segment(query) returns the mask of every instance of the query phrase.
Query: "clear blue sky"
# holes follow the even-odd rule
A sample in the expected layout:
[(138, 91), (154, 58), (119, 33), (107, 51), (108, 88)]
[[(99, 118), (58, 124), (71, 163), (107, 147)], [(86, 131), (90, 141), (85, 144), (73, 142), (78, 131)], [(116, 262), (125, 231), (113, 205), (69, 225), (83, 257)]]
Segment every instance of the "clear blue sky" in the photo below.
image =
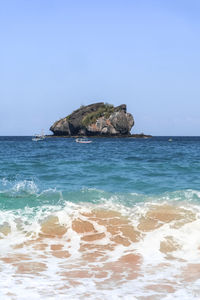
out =
[(195, 0), (91, 0), (14, 0), (0, 0), (0, 135), (32, 135), (44, 129), (46, 134), (53, 122), (67, 115), (80, 106), (100, 101), (111, 103), (115, 105), (126, 103), (128, 111), (132, 113), (135, 119), (135, 126), (133, 132), (141, 132), (157, 135), (200, 135), (200, 0)]

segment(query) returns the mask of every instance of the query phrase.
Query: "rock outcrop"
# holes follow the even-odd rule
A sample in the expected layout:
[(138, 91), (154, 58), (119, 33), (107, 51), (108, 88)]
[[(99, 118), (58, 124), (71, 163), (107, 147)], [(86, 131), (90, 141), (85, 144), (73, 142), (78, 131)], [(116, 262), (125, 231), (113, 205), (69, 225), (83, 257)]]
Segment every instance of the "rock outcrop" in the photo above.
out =
[(134, 124), (134, 120), (132, 115), (126, 111), (126, 106), (125, 104), (115, 107), (113, 105), (105, 104), (102, 102), (81, 107), (68, 116), (54, 123), (49, 129), (57, 136), (79, 136), (83, 135), (90, 136), (123, 136), (130, 135), (130, 131)]

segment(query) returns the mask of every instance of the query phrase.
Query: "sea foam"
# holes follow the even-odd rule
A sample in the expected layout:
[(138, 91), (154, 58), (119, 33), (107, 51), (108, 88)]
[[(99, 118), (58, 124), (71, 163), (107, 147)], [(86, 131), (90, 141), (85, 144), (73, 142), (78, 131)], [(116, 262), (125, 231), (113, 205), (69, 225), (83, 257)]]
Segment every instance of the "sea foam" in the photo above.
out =
[[(112, 292), (115, 298), (131, 299), (150, 296), (165, 299), (167, 293), (176, 298), (182, 295), (184, 300), (190, 293), (194, 300), (198, 293), (197, 289), (199, 282), (200, 240), (198, 235), (200, 228), (199, 207), (192, 204), (185, 207), (183, 203), (171, 204), (165, 202), (159, 203), (145, 203), (128, 207), (112, 201), (100, 204), (82, 203), (77, 204), (67, 201), (64, 206), (42, 206), (38, 209), (30, 208), (23, 210), (1, 212), (0, 218), (1, 222), (0, 231), (1, 235), (0, 244), (1, 249), (0, 268), (4, 278), (12, 277), (12, 293), (18, 297), (21, 293), (27, 296), (29, 294), (27, 287), (31, 288), (31, 297), (51, 299), (52, 294), (59, 299), (66, 299), (64, 295), (80, 299), (106, 297)], [(6, 281), (1, 282), (3, 295), (7, 297)]]

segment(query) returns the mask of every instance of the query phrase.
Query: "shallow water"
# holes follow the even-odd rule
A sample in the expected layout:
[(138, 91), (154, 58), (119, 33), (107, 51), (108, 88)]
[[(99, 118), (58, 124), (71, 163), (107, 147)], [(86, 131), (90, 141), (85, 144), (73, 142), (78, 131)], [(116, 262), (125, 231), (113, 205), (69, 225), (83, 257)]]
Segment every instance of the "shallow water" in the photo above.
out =
[(200, 192), (199, 188), (200, 154), (200, 137), (174, 137), (171, 143), (166, 136), (149, 139), (94, 139), (92, 144), (78, 144), (72, 139), (48, 139), (38, 142), (33, 142), (30, 137), (0, 137), (0, 273), (0, 294), (2, 299), (139, 299), (200, 299)]

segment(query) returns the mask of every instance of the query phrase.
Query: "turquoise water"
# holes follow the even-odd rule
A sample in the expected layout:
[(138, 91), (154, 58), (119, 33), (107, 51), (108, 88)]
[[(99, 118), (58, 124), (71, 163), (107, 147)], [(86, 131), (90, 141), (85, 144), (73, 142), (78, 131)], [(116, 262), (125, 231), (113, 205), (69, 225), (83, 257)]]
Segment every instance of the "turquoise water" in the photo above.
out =
[(138, 300), (155, 299), (200, 299), (200, 234), (200, 137), (171, 137), (154, 137), (150, 139), (118, 138), (93, 138), (91, 144), (78, 144), (71, 138), (47, 138), (42, 141), (34, 142), (31, 137), (0, 137), (0, 295), (0, 299), (11, 300), (57, 299), (61, 300), (72, 299), (134, 299)]
[[(157, 137), (150, 139), (117, 139), (94, 139), (92, 144), (78, 144), (72, 139), (49, 138), (41, 142), (33, 142), (31, 137), (0, 137), (0, 209), (12, 209), (37, 206), (45, 204), (62, 204), (62, 201), (69, 200), (73, 202), (85, 201), (94, 202), (101, 200), (103, 194), (106, 198), (115, 195), (125, 204), (131, 204), (135, 201), (145, 201), (146, 197), (154, 194), (156, 198), (165, 194), (172, 195), (176, 192), (180, 193), (188, 189), (199, 190), (200, 176), (200, 137), (174, 137), (172, 142), (168, 142), (169, 137)], [(194, 195), (193, 200), (199, 200)]]

